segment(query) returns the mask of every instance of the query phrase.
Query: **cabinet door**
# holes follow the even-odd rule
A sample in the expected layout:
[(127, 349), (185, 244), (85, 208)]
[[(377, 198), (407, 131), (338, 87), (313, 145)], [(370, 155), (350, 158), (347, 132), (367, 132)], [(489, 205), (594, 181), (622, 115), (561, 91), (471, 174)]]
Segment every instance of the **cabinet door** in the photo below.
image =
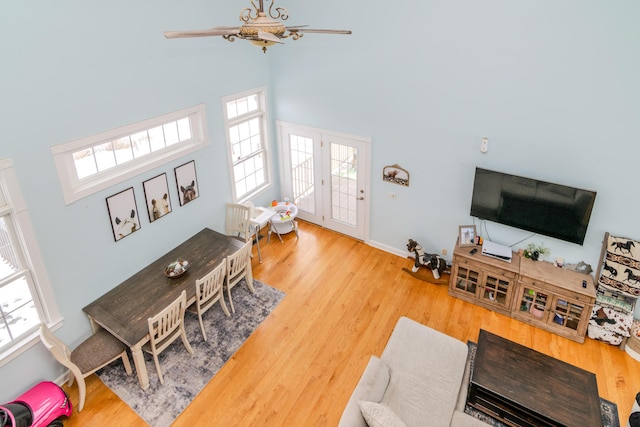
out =
[(519, 301), (516, 302), (519, 304), (519, 315), (546, 323), (552, 302), (552, 296), (549, 292), (540, 290), (536, 288), (526, 285), (521, 285), (519, 288)]
[(562, 328), (566, 328), (574, 332), (579, 331), (580, 322), (588, 308), (584, 304), (566, 298), (561, 296), (554, 296), (551, 311), (548, 321), (551, 325)]
[(456, 291), (465, 293), (471, 296), (475, 296), (478, 289), (480, 273), (478, 271), (468, 268), (468, 266), (464, 265), (457, 264), (456, 268), (454, 272), (455, 288)]
[(493, 272), (486, 271), (483, 281), (483, 289), (479, 296), (484, 302), (502, 307), (508, 309), (511, 307), (511, 297), (512, 293), (511, 291), (513, 284), (511, 279), (498, 274), (494, 274)]

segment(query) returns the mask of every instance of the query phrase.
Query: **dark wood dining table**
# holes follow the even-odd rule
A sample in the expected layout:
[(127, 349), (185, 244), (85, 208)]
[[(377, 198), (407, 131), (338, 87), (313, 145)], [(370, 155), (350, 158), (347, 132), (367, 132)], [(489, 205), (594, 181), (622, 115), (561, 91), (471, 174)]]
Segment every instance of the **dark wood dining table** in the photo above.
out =
[[(133, 275), (82, 309), (88, 316), (94, 329), (102, 327), (130, 347), (140, 386), (145, 390), (149, 388), (149, 380), (142, 350), (142, 346), (149, 341), (148, 319), (158, 313), (178, 297), (182, 291), (186, 291), (188, 304), (195, 302), (196, 293), (195, 281), (208, 273), (224, 259), (241, 248), (245, 243), (235, 238), (205, 228)], [(189, 261), (189, 265), (186, 273), (176, 278), (165, 277), (164, 268), (178, 258)], [(247, 280), (253, 280), (250, 262)]]

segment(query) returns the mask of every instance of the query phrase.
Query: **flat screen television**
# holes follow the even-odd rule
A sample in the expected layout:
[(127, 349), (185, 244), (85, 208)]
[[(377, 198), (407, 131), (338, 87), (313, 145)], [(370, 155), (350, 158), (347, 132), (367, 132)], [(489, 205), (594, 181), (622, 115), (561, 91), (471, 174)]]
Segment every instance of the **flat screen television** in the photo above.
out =
[(476, 168), (470, 213), (474, 217), (510, 226), (582, 245), (585, 237), (596, 195), (596, 192), (480, 168)]

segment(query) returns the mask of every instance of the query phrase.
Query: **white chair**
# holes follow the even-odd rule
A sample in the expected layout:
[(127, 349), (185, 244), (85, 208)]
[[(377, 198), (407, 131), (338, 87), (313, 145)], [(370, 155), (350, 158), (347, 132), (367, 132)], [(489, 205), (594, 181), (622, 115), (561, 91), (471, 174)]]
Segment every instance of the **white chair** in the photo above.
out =
[(246, 242), (250, 240), (253, 234), (251, 230), (250, 220), (251, 216), (251, 209), (249, 206), (242, 204), (237, 204), (227, 203), (226, 208), (226, 229), (225, 233), (226, 235), (235, 237)]
[(250, 257), (251, 253), (251, 248), (252, 242), (250, 240), (240, 249), (227, 257), (226, 261), (227, 269), (227, 278), (226, 283), (227, 293), (232, 312), (236, 313), (231, 296), (231, 289), (245, 277), (248, 286), (251, 292), (254, 293), (252, 270)]
[(143, 346), (143, 350), (152, 354), (161, 385), (164, 383), (158, 359), (158, 355), (163, 351), (178, 338), (181, 337), (184, 345), (189, 353), (193, 355), (193, 350), (188, 341), (184, 324), (184, 316), (186, 308), (186, 291), (183, 290), (180, 296), (155, 316), (148, 319), (148, 324), (150, 337), (150, 341)]
[(226, 258), (216, 267), (202, 278), (196, 280), (195, 284), (196, 288), (196, 301), (187, 309), (191, 312), (197, 314), (202, 332), (203, 338), (206, 342), (207, 338), (202, 318), (203, 314), (212, 307), (215, 303), (219, 301), (223, 311), (227, 317), (231, 315), (224, 301), (223, 294), (223, 287), (226, 276)]
[(86, 395), (86, 387), (84, 379), (101, 368), (121, 358), (125, 368), (126, 374), (130, 376), (133, 372), (127, 355), (127, 346), (104, 329), (100, 329), (84, 341), (73, 350), (69, 349), (61, 340), (57, 338), (45, 324), (40, 324), (40, 339), (57, 361), (70, 370), (68, 381), (68, 386), (72, 386), (74, 377), (78, 383), (79, 397), (78, 412), (82, 411)]
[(262, 262), (259, 244), (258, 230), (251, 222), (251, 218), (256, 217), (256, 210), (252, 202), (247, 202), (244, 204), (237, 204), (227, 203), (226, 214), (226, 235), (234, 237), (245, 242), (252, 241), (255, 235), (260, 262)]

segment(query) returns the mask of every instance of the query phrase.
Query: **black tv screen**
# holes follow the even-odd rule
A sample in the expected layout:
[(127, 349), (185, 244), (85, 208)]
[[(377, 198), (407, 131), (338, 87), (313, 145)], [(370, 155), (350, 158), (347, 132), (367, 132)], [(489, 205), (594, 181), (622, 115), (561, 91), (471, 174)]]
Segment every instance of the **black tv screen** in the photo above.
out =
[(533, 232), (582, 245), (585, 237), (596, 195), (595, 191), (586, 190), (484, 169), (476, 167), (470, 214), (475, 217)]

